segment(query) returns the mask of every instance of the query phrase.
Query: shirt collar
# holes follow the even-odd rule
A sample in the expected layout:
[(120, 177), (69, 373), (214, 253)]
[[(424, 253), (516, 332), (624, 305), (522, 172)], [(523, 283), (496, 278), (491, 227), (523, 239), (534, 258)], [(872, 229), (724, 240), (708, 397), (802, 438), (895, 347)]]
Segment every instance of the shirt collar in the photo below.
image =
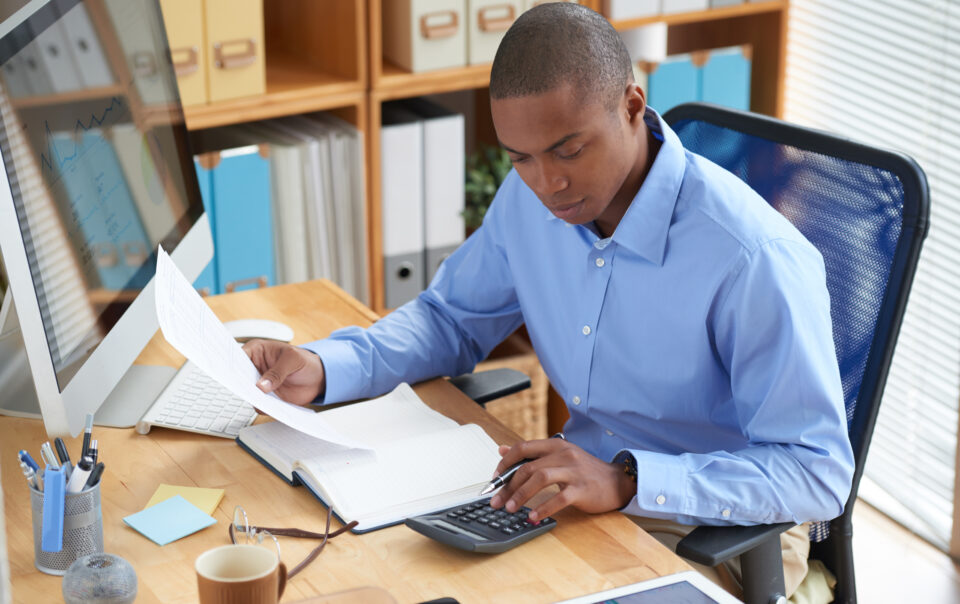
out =
[(683, 179), (686, 161), (684, 149), (678, 137), (654, 110), (648, 107), (643, 118), (655, 137), (663, 142), (645, 179), (617, 227), (612, 237), (616, 243), (634, 252), (655, 264), (662, 265), (669, 228)]
[[(613, 241), (658, 265), (662, 265), (668, 232), (683, 179), (686, 159), (684, 150), (678, 137), (652, 108), (647, 107), (643, 119), (656, 138), (663, 141), (649, 172), (612, 236)], [(560, 220), (548, 212), (548, 219)], [(595, 234), (594, 230), (584, 225), (580, 228), (586, 228)]]

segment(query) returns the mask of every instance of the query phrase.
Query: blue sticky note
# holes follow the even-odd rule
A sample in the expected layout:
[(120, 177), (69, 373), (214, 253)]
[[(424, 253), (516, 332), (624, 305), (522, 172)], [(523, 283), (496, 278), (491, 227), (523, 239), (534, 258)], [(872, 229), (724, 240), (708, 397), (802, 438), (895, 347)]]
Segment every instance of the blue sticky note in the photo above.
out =
[(159, 545), (165, 545), (216, 523), (216, 520), (179, 495), (178, 495), (124, 518), (124, 522)]

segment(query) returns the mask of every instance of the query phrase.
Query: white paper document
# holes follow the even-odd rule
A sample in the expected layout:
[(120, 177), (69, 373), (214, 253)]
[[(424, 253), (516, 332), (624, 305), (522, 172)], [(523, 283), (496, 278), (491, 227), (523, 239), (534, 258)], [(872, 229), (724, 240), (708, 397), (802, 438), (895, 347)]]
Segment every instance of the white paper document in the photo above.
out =
[(285, 402), (274, 395), (262, 393), (255, 385), (261, 375), (237, 342), (179, 270), (161, 246), (158, 251), (155, 287), (157, 316), (162, 333), (171, 345), (208, 375), (236, 395), (277, 420), (295, 429), (322, 440), (348, 447), (370, 449), (368, 445), (346, 435), (334, 428), (319, 414), (310, 409)]

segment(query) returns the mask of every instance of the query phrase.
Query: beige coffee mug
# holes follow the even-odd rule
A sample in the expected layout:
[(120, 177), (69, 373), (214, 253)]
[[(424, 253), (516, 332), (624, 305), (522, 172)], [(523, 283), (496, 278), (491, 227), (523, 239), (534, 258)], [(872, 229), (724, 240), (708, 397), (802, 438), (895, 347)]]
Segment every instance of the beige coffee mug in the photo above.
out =
[(195, 563), (201, 604), (277, 604), (284, 590), (287, 576), (285, 565), (278, 560), (277, 552), (267, 548), (253, 545), (226, 545), (206, 551), (198, 557)]

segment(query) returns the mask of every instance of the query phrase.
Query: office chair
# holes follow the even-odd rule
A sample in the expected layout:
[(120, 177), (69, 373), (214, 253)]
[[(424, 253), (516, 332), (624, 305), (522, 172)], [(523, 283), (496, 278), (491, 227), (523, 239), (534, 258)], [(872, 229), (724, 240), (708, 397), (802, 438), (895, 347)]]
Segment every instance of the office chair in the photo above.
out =
[[(849, 434), (856, 461), (852, 489), (842, 515), (811, 528), (811, 557), (821, 560), (837, 577), (836, 602), (856, 603), (852, 542), (852, 517), (857, 491), (912, 280), (929, 223), (929, 192), (924, 172), (911, 158), (898, 153), (875, 149), (827, 133), (790, 124), (770, 117), (692, 102), (672, 109), (663, 116), (687, 149), (704, 156), (740, 177), (794, 224), (821, 252), (826, 266), (827, 286), (830, 294), (833, 334), (842, 380)], [(745, 602), (749, 604), (783, 601), (784, 586), (779, 533), (792, 527), (792, 523), (743, 527), (698, 527), (677, 545), (677, 554), (712, 567), (737, 555), (741, 556)]]

